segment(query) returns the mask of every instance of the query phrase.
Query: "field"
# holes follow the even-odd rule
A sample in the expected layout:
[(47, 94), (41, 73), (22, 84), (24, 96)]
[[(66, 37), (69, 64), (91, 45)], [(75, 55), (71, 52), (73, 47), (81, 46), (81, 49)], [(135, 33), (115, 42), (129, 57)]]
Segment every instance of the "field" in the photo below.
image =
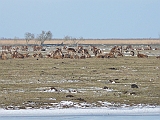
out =
[[(99, 39), (86, 39), (82, 40), (77, 40), (79, 44), (160, 44), (160, 39), (101, 39), (103, 40)], [(7, 45), (22, 44), (26, 44), (26, 41), (24, 40), (0, 40), (0, 45), (5, 45), (9, 44)], [(71, 44), (75, 42), (71, 40), (64, 41), (66, 40), (60, 39), (54, 39), (52, 40), (48, 40), (43, 43), (46, 44), (60, 44), (62, 43), (67, 44)], [(38, 43), (34, 40), (30, 40), (29, 43), (29, 44), (33, 44)]]
[[(42, 58), (31, 58), (17, 59), (0, 60), (0, 108), (7, 109), (36, 109), (43, 108), (41, 109), (58, 108), (81, 108), (104, 107), (120, 107), (124, 106), (126, 107), (130, 106), (147, 105), (160, 105), (160, 65), (160, 60), (155, 57), (160, 54), (160, 50), (142, 51), (142, 52), (149, 55), (149, 58), (137, 58), (137, 56), (128, 56), (113, 58), (98, 58), (94, 57), (85, 59), (72, 59), (66, 58), (62, 59)], [(110, 46), (98, 46), (104, 50), (107, 52), (110, 50), (105, 48)], [(152, 47), (160, 47), (158, 43)], [(110, 47), (115, 46), (111, 45)]]

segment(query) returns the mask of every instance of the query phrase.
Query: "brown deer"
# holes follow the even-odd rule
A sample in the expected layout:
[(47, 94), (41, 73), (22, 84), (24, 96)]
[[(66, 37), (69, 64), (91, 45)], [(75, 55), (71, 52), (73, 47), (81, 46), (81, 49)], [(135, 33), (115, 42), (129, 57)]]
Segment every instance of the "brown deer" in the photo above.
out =
[(116, 58), (114, 54), (115, 53), (109, 52), (111, 53), (107, 53), (103, 56), (106, 58)]
[(148, 56), (143, 54), (140, 54), (138, 50), (137, 53), (138, 51), (137, 57), (140, 58), (148, 58)]
[(63, 59), (64, 58), (64, 54), (62, 52), (60, 48), (57, 48), (56, 52), (55, 50), (53, 54), (53, 59)]
[(14, 51), (11, 55), (12, 58), (24, 58), (24, 55), (20, 53), (19, 53), (16, 51)]
[(40, 53), (34, 53), (32, 56), (32, 57), (37, 58), (43, 58), (43, 57), (42, 53), (38, 52)]
[(73, 48), (67, 48), (67, 53), (71, 55), (72, 55), (76, 54), (76, 50)]
[(152, 50), (152, 47), (150, 45), (146, 45), (148, 46), (143, 49), (145, 50)]
[(29, 53), (25, 53), (24, 55), (23, 53), (24, 58), (26, 58), (30, 57)]
[(160, 56), (155, 57), (158, 59), (160, 59)]
[(76, 54), (74, 55), (70, 55), (70, 58), (73, 59), (79, 59), (80, 57)]
[(42, 50), (43, 47), (41, 46), (34, 45), (33, 47), (33, 51), (38, 51)]
[(97, 55), (97, 58), (105, 58), (105, 55)]
[(123, 57), (123, 54), (120, 52), (118, 52), (117, 56), (122, 57)]
[(85, 59), (86, 57), (86, 56), (82, 54), (80, 57), (80, 59)]
[(102, 52), (102, 51), (94, 46), (91, 46), (91, 50), (95, 55), (96, 56), (97, 56), (103, 53)]
[(2, 51), (2, 55), (1, 53), (0, 57), (2, 60), (7, 60), (8, 58), (7, 57), (7, 53)]
[(65, 55), (64, 53), (64, 58), (70, 58), (72, 56), (70, 54), (66, 53)]
[(21, 46), (21, 50), (24, 51), (28, 51), (28, 46)]
[(87, 49), (83, 49), (83, 47), (81, 47), (78, 51), (78, 53), (82, 53), (80, 54), (85, 55), (86, 58), (91, 58), (91, 55), (90, 55), (88, 50)]
[(132, 51), (130, 52), (131, 56), (134, 56), (135, 55), (134, 51)]

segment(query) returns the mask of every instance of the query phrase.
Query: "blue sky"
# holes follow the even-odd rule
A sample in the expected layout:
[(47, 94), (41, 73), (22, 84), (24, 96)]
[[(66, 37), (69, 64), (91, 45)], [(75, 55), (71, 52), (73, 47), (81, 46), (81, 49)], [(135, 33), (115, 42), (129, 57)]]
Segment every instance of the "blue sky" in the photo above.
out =
[(64, 38), (64, 36), (70, 36), (78, 38), (80, 37), (87, 38), (148, 38), (158, 38), (160, 33), (160, 0), (0, 0), (0, 38), (4, 37), (7, 38), (14, 38), (15, 36), (20, 38), (24, 38), (24, 34), (27, 32), (34, 33), (35, 35), (40, 34), (42, 30), (47, 31), (51, 31), (53, 35), (53, 38)]

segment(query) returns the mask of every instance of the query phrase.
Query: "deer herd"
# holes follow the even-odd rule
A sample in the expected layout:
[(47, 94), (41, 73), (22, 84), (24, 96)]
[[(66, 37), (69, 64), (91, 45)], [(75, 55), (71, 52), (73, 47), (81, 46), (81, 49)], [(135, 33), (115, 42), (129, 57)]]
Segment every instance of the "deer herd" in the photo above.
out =
[[(90, 46), (86, 48), (84, 48), (84, 46), (71, 47), (63, 46), (59, 48), (58, 47), (53, 50), (49, 49), (50, 50), (46, 50), (46, 48), (43, 48), (43, 46), (34, 45), (34, 46), (2, 46), (1, 49), (0, 55), (0, 59), (5, 60), (9, 59), (22, 58), (46, 58), (61, 59), (65, 58), (76, 59), (82, 59), (95, 57), (98, 58), (112, 58), (123, 57), (124, 55), (124, 53), (130, 53), (130, 56), (136, 56), (139, 58), (148, 58), (148, 55), (140, 53), (138, 52), (145, 50), (152, 50), (151, 46), (149, 44), (146, 48), (142, 49), (138, 48), (133, 48), (132, 45), (124, 46), (115, 46), (110, 49), (109, 52), (104, 52), (104, 50), (99, 48), (95, 46)], [(156, 48), (153, 50), (160, 50), (160, 48)], [(160, 58), (160, 56), (156, 56), (156, 58)], [(137, 53), (137, 55), (134, 54)], [(29, 48), (29, 47), (30, 47), (30, 51)]]

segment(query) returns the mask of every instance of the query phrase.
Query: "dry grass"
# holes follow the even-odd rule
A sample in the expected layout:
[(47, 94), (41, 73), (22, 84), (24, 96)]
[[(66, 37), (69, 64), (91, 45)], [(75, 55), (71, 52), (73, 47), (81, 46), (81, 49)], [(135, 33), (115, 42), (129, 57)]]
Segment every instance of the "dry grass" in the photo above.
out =
[[(65, 59), (58, 59), (60, 60), (42, 58), (37, 60), (33, 58), (20, 59), (16, 59), (0, 60), (0, 67), (1, 65), (0, 74), (0, 108), (7, 108), (7, 106), (17, 106), (21, 109), (25, 109), (27, 107), (38, 108), (48, 106), (54, 107), (52, 103), (58, 103), (61, 101), (71, 101), (80, 103), (85, 102), (92, 104), (97, 107), (102, 106), (98, 101), (107, 101), (113, 103), (126, 104), (130, 105), (141, 104), (145, 104), (160, 105), (160, 71), (160, 60), (154, 57), (150, 57), (147, 59), (143, 59), (135, 57), (121, 57), (123, 58), (103, 59), (93, 58), (81, 60)], [(131, 88), (131, 84), (137, 84), (139, 88)], [(51, 88), (55, 87), (56, 91), (51, 92)], [(116, 81), (114, 83), (108, 82), (110, 80)], [(68, 95), (72, 95), (75, 97), (65, 97)], [(105, 85), (109, 89), (103, 89)], [(34, 101), (34, 105), (30, 104)]]
[[(160, 39), (101, 39), (103, 40), (99, 39), (84, 39), (83, 41), (79, 41), (79, 44), (160, 44)], [(0, 44), (5, 45), (23, 44), (26, 44), (26, 41), (24, 40), (0, 40)], [(73, 41), (65, 41), (61, 39), (57, 39), (53, 40), (45, 41), (44, 45), (45, 44), (61, 44), (63, 42), (65, 44), (73, 44)], [(28, 44), (35, 44), (38, 43), (34, 41), (36, 40), (32, 40), (28, 42), (30, 43)]]

